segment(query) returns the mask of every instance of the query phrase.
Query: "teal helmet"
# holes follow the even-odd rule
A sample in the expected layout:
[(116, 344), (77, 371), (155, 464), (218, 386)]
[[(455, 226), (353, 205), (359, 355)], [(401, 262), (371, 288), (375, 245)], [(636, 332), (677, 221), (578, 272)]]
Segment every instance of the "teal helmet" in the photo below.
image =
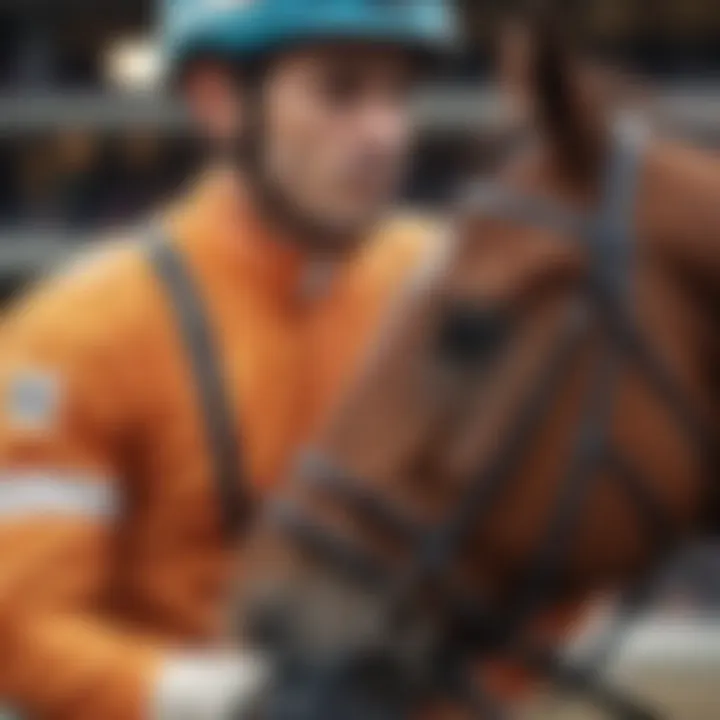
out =
[(210, 55), (245, 61), (307, 43), (339, 40), (380, 42), (400, 45), (430, 55), (443, 54), (452, 49), (456, 42), (457, 23), (452, 9), (447, 0), (163, 0), (162, 32), (165, 62), (168, 69), (175, 70), (193, 56)]

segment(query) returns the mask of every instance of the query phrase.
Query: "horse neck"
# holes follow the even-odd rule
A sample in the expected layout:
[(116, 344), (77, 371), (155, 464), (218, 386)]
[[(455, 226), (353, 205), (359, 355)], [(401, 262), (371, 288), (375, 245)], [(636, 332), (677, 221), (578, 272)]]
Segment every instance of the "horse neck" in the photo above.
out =
[[(650, 143), (646, 154), (637, 204), (637, 242), (654, 257), (666, 261), (671, 273), (690, 275), (696, 291), (714, 295), (720, 304), (720, 156), (687, 145), (657, 138)], [(598, 199), (602, 182), (600, 178), (571, 178), (556, 160), (554, 149), (547, 143), (541, 140), (525, 142), (500, 170), (501, 182), (523, 193), (549, 198), (581, 211), (591, 211)]]
[(666, 260), (670, 272), (691, 277), (697, 292), (715, 294), (720, 301), (720, 158), (681, 144), (659, 141), (650, 148), (638, 212), (638, 236), (651, 253), (660, 260)]

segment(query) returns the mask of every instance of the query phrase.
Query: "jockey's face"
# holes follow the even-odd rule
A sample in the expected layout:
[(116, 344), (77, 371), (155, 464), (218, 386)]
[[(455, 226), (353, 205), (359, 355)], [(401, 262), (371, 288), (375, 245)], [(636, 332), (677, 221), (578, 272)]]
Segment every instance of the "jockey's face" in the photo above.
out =
[(299, 213), (335, 235), (353, 235), (371, 224), (394, 197), (403, 176), (411, 142), (411, 90), (413, 86), (413, 64), (404, 52), (398, 50), (336, 45), (285, 55), (274, 64), (267, 78), (265, 108), (265, 169), (267, 181), (295, 206)]
[(394, 198), (403, 179), (412, 139), (411, 99), (416, 77), (414, 59), (403, 50), (381, 46), (330, 44), (288, 52), (274, 59), (265, 70), (255, 92), (247, 92), (241, 81), (239, 89), (228, 81), (227, 72), (196, 72), (188, 86), (192, 109), (216, 141), (242, 137), (249, 141), (252, 167), (270, 198), (279, 201), (286, 212), (320, 234), (338, 242), (366, 231)]

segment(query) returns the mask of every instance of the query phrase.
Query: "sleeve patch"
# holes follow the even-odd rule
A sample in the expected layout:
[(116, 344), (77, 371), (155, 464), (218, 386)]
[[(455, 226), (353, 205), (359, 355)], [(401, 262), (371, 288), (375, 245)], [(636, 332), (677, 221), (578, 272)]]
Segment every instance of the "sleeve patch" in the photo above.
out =
[(58, 422), (63, 389), (62, 379), (57, 372), (29, 368), (19, 371), (10, 378), (6, 388), (2, 411), (9, 429), (22, 431), (39, 432), (49, 431), (55, 428)]

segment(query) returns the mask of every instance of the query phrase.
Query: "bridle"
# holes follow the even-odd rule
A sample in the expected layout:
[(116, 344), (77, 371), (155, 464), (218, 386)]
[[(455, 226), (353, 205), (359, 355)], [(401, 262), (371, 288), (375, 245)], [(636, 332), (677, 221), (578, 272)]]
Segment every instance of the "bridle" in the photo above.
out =
[[(712, 432), (696, 411), (672, 373), (636, 323), (628, 298), (633, 278), (634, 216), (646, 145), (645, 137), (629, 125), (616, 125), (599, 206), (589, 218), (562, 207), (494, 184), (476, 188), (470, 200), (472, 207), (486, 215), (530, 226), (548, 228), (582, 243), (591, 258), (585, 289), (608, 337), (590, 383), (569, 467), (562, 479), (548, 529), (511, 596), (516, 600), (499, 612), (480, 598), (448, 593), (442, 599), (454, 620), (431, 669), (437, 691), (461, 700), (482, 720), (502, 718), (504, 713), (469, 670), (478, 658), (501, 655), (547, 679), (564, 692), (582, 695), (616, 720), (656, 720), (658, 716), (606, 684), (598, 673), (616, 647), (627, 622), (644, 607), (652, 591), (657, 568), (678, 542), (672, 518), (640, 470), (609, 438), (621, 361), (632, 363), (705, 458), (711, 460), (717, 446)], [(486, 467), (469, 484), (465, 498), (443, 523), (430, 528), (418, 524), (372, 491), (362, 478), (354, 477), (323, 454), (308, 453), (299, 476), (360, 521), (407, 544), (416, 559), (399, 577), (382, 559), (313, 521), (295, 506), (285, 503), (274, 507), (273, 517), (294, 542), (326, 561), (329, 566), (388, 598), (388, 609), (396, 609), (429, 581), (441, 580), (454, 559), (462, 553), (472, 533), (513, 486), (518, 466), (559, 394), (566, 374), (583, 345), (583, 318), (574, 314), (523, 402), (519, 415)], [(559, 652), (522, 639), (529, 622), (555, 599), (584, 503), (599, 480), (599, 469), (613, 469), (609, 475), (634, 508), (652, 542), (657, 563), (621, 598), (624, 611), (601, 643), (582, 662), (570, 663)], [(473, 331), (481, 341), (488, 331), (485, 315), (480, 310)]]

